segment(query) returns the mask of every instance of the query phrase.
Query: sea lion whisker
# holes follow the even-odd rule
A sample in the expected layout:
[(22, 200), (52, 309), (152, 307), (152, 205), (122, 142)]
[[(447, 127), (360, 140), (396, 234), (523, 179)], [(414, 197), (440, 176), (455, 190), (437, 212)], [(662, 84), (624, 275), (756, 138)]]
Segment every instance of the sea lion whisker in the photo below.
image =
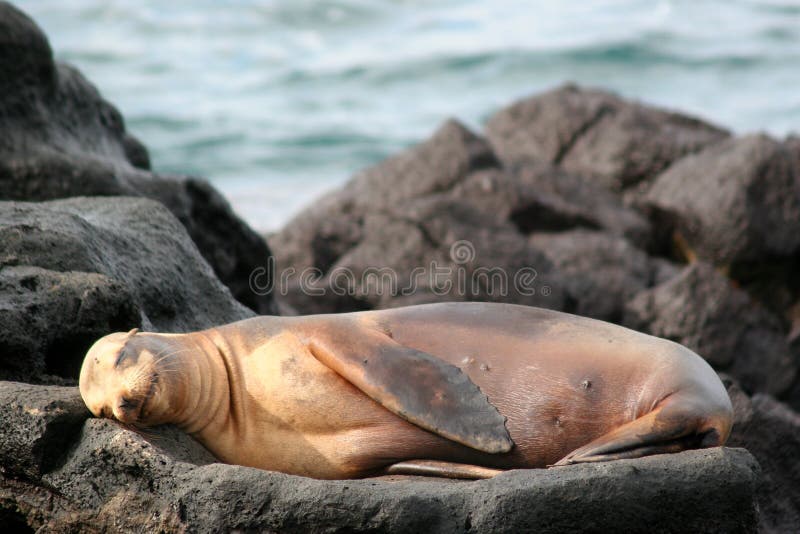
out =
[(147, 427), (141, 425), (134, 422), (126, 423), (121, 422), (117, 422), (125, 429), (129, 431), (134, 432), (141, 435), (146, 438), (153, 439), (157, 437), (157, 434)]
[(146, 438), (153, 439), (157, 437), (157, 433), (154, 432), (146, 427), (138, 425), (134, 425), (133, 430), (141, 435)]
[[(136, 372), (126, 380), (126, 385), (135, 384), (151, 371), (149, 368), (140, 367), (136, 369)], [(153, 367), (174, 356), (183, 352), (194, 350), (189, 348), (185, 349), (179, 349), (155, 359), (151, 366)], [(169, 368), (162, 369), (166, 372)]]
[[(173, 348), (174, 347), (168, 346), (166, 346), (161, 350), (157, 352), (154, 356), (157, 359), (161, 357), (167, 352)], [(189, 350), (187, 349), (178, 349), (181, 350)]]
[(197, 350), (193, 348), (186, 348), (182, 349), (178, 349), (174, 351), (167, 354), (158, 355), (152, 364), (155, 365), (161, 362), (178, 354), (195, 350)]

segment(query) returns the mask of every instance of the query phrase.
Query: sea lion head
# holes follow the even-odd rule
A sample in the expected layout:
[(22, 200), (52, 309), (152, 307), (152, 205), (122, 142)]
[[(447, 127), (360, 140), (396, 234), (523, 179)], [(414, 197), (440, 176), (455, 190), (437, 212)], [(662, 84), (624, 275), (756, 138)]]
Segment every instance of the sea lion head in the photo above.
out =
[(182, 346), (171, 340), (169, 335), (149, 333), (138, 333), (138, 328), (126, 333), (113, 333), (98, 340), (89, 350), (82, 365), (79, 381), (80, 393), (86, 405), (95, 416), (114, 419), (124, 424), (136, 426), (147, 426), (169, 422), (164, 418), (170, 411), (171, 397), (168, 393), (176, 379), (176, 371), (173, 360), (177, 353), (182, 351)]

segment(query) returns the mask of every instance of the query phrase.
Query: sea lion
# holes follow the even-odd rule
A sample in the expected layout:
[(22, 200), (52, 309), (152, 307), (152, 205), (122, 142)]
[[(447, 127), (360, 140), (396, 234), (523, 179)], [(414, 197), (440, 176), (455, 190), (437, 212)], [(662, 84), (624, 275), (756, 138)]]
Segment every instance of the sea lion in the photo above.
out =
[(681, 345), (600, 321), (533, 307), (484, 303), (444, 303), (348, 314), (289, 317), (262, 316), (189, 334), (115, 333), (98, 340), (87, 354), (80, 375), (80, 393), (92, 413), (135, 426), (174, 423), (196, 438), (222, 461), (318, 478), (355, 478), (387, 473), (431, 474), (467, 478), (485, 478), (509, 468), (530, 468), (627, 458), (724, 444), (732, 427), (732, 404), (718, 376), (702, 358)]

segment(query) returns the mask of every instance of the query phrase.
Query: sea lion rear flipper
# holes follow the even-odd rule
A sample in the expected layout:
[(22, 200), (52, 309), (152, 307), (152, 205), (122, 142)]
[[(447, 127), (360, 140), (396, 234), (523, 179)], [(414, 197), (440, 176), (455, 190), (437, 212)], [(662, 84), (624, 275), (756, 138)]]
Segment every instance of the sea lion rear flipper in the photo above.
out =
[(391, 475), (406, 475), (431, 476), (458, 479), (484, 479), (491, 478), (505, 471), (496, 469), (473, 465), (441, 461), (423, 460), (411, 460), (393, 464), (386, 468), (386, 474)]
[(570, 453), (553, 465), (560, 466), (581, 463), (637, 458), (649, 455), (684, 451), (688, 449), (715, 445), (715, 439), (719, 436), (713, 425), (713, 419), (703, 412), (703, 404), (693, 397), (684, 395), (673, 395), (664, 400), (652, 411), (605, 434)]
[(451, 440), (481, 451), (492, 453), (507, 453), (514, 445), (505, 426), (505, 418), (462, 370), (432, 355), (401, 345), (382, 332), (371, 327), (350, 324), (346, 334), (331, 326), (317, 328), (306, 336), (307, 346), (316, 359), (343, 377), (385, 408), (414, 424)]

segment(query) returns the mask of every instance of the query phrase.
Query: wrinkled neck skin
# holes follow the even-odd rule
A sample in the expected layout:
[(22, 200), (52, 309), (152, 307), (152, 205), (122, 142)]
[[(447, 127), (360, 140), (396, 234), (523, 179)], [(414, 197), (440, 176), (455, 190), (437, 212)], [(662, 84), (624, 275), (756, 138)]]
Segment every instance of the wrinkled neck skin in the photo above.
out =
[(224, 341), (214, 330), (181, 335), (180, 343), (176, 343), (175, 352), (166, 363), (163, 375), (164, 383), (161, 390), (166, 397), (159, 413), (152, 413), (151, 424), (170, 423), (177, 425), (186, 432), (202, 440), (203, 436), (217, 434), (229, 423), (232, 405), (232, 375), (239, 372), (234, 363), (225, 356)]

